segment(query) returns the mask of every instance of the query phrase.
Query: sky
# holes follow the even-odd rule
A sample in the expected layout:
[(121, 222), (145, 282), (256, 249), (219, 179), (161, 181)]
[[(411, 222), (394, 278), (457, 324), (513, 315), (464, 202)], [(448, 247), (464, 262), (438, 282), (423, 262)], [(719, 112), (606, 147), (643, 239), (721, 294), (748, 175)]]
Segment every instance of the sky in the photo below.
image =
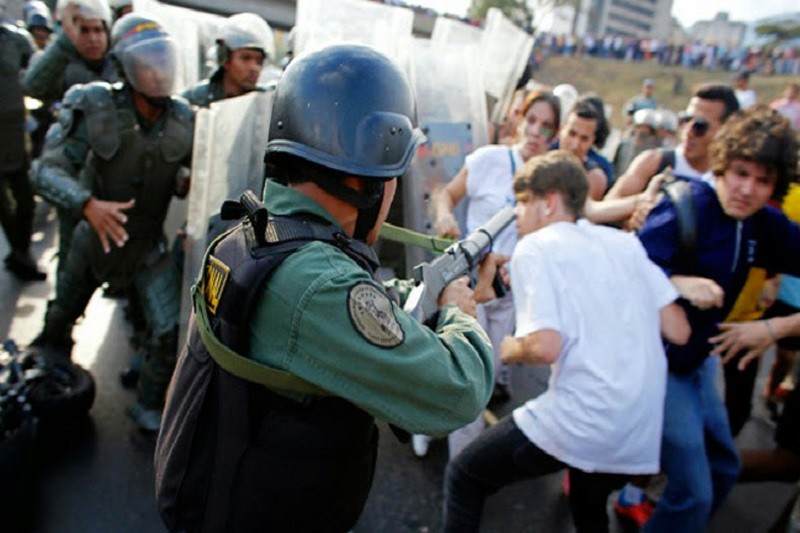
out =
[[(727, 0), (673, 0), (673, 14), (686, 28), (698, 20), (707, 20), (713, 18), (716, 13), (723, 10), (729, 12), (731, 20), (747, 21), (783, 13), (800, 11), (800, 3), (796, 0)], [(406, 0), (412, 3), (427, 6), (442, 12), (449, 12), (464, 16), (470, 3), (470, 0)]]

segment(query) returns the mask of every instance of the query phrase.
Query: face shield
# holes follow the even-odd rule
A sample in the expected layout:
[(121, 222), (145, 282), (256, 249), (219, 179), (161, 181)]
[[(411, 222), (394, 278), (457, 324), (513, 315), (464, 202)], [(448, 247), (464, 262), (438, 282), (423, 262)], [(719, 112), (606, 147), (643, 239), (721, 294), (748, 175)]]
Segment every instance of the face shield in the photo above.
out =
[(149, 39), (127, 46), (120, 59), (126, 78), (135, 90), (150, 98), (164, 98), (173, 94), (175, 83), (175, 74), (177, 67), (177, 46), (172, 38), (167, 36)]

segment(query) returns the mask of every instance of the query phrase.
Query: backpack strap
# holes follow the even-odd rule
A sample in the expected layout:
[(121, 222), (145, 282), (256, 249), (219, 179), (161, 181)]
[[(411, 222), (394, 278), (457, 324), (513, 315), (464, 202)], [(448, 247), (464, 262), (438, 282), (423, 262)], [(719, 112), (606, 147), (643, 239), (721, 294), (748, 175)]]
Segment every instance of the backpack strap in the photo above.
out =
[[(308, 396), (322, 396), (329, 395), (326, 391), (288, 372), (269, 367), (243, 356), (226, 346), (215, 334), (211, 327), (205, 298), (204, 300), (206, 277), (202, 274), (192, 289), (193, 306), (198, 330), (202, 341), (211, 356), (220, 367), (231, 374), (244, 380), (262, 385), (277, 393), (296, 400), (301, 400)], [(264, 272), (264, 280), (290, 255), (302, 245), (305, 241), (298, 241), (295, 246), (285, 248), (274, 255), (274, 259), (263, 264)], [(214, 240), (207, 250), (203, 265), (207, 264), (211, 253), (215, 249), (216, 244), (235, 230), (235, 228)]]
[(667, 168), (671, 167), (674, 171), (676, 163), (676, 153), (674, 149), (660, 149), (661, 157), (660, 161), (655, 174), (659, 174)]
[(508, 154), (510, 162), (510, 167), (512, 179), (516, 173), (516, 164), (515, 159), (513, 154), (513, 150), (510, 146), (508, 149)]
[(689, 270), (694, 266), (696, 259), (697, 231), (697, 222), (696, 211), (692, 195), (691, 184), (685, 179), (673, 179), (662, 184), (661, 188), (665, 195), (674, 206), (678, 228), (679, 250), (682, 265)]

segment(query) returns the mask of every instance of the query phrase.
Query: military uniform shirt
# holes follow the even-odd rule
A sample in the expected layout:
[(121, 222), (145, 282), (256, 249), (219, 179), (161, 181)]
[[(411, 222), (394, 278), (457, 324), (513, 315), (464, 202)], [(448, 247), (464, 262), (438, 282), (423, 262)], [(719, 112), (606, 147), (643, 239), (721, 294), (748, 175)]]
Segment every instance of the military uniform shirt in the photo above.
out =
[[(434, 435), (447, 433), (475, 419), (488, 400), (493, 384), (492, 349), (488, 338), (475, 320), (452, 305), (442, 308), (434, 331), (418, 323), (399, 308), (365, 270), (336, 247), (320, 242), (313, 242), (303, 246), (278, 267), (264, 288), (261, 300), (256, 304), (250, 326), (250, 357), (269, 366), (288, 371), (336, 395), (349, 400), (375, 417), (397, 425), (409, 431)], [(268, 180), (264, 194), (266, 207), (273, 216), (308, 213), (334, 223), (332, 216), (305, 195)]]

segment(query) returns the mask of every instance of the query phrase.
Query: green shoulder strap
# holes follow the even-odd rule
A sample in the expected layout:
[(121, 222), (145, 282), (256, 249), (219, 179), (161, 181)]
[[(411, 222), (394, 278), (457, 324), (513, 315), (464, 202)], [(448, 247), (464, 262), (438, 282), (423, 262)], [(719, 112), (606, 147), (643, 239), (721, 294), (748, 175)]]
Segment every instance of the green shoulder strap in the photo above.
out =
[(193, 288), (192, 293), (196, 322), (201, 339), (210, 355), (219, 366), (231, 374), (244, 380), (262, 385), (279, 394), (297, 400), (305, 396), (330, 396), (327, 391), (288, 372), (268, 367), (241, 355), (232, 350), (221, 342), (213, 332), (210, 326), (205, 303), (202, 296), (204, 283), (202, 275)]

